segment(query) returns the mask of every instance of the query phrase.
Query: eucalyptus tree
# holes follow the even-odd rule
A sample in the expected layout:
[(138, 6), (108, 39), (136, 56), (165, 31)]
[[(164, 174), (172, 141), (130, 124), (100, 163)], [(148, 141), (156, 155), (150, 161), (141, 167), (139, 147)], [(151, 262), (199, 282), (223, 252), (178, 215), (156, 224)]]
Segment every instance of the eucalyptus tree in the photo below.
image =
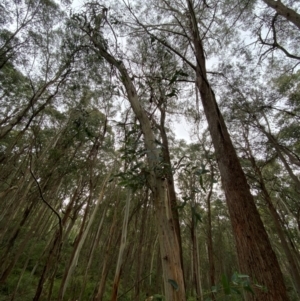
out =
[[(93, 206), (96, 195), (100, 187), (102, 176), (112, 159), (113, 135), (107, 119), (112, 116), (110, 101), (110, 89), (105, 81), (100, 91), (94, 80), (94, 92), (90, 91), (82, 80), (80, 85), (70, 81), (65, 85), (62, 94), (66, 103), (59, 110), (65, 109), (64, 113), (58, 111), (52, 104), (38, 117), (16, 143), (15, 137), (20, 133), (16, 130), (9, 133), (1, 141), (2, 149), (5, 153), (6, 159), (2, 163), (1, 187), (3, 204), (2, 209), (3, 219), (0, 226), (4, 228), (2, 246), (6, 244), (6, 249), (10, 247), (10, 252), (0, 252), (9, 259), (2, 262), (1, 279), (7, 283), (15, 265), (23, 260), (26, 246), (30, 246), (27, 256), (31, 263), (32, 254), (37, 251), (33, 244), (39, 237), (47, 237), (44, 249), (33, 270), (32, 275), (39, 265), (44, 265), (44, 270), (41, 275), (35, 298), (39, 299), (42, 292), (43, 283), (48, 279), (48, 298), (51, 298), (52, 287), (55, 280), (57, 266), (61, 265), (60, 256), (62, 242), (66, 242), (76, 221), (81, 220), (80, 212), (87, 201), (84, 195), (89, 194), (91, 199), (89, 209)], [(16, 150), (10, 153), (7, 149), (12, 140)], [(7, 188), (15, 183), (19, 183), (15, 191)], [(51, 227), (57, 230), (52, 237)], [(15, 162), (15, 167), (11, 169), (11, 162)], [(10, 218), (14, 222), (6, 224)], [(66, 198), (69, 202), (65, 207)], [(12, 242), (7, 244), (7, 239)]]
[[(235, 85), (229, 85), (227, 93), (230, 93), (224, 98), (231, 102), (231, 108), (229, 108), (228, 117), (229, 120), (242, 120), (249, 125), (258, 129), (268, 141), (269, 145), (273, 148), (293, 182), (298, 193), (300, 183), (296, 173), (299, 166), (299, 152), (297, 148), (297, 141), (295, 136), (297, 132), (299, 116), (298, 115), (298, 101), (297, 103), (298, 94), (297, 90), (298, 84), (298, 77), (297, 73), (293, 75), (283, 75), (276, 79), (270, 79), (268, 80), (272, 89), (269, 91), (264, 88), (264, 85), (250, 75), (251, 72), (240, 66), (238, 66), (234, 69), (227, 72), (226, 81), (232, 81)], [(256, 83), (255, 87), (251, 88), (245, 88), (244, 86), (247, 81)]]
[[(6, 1), (3, 5), (5, 13), (2, 18), (1, 39), (1, 48), (0, 52), (1, 60), (1, 105), (0, 138), (4, 137), (18, 125), (18, 130), (22, 130), (19, 134), (20, 137), (28, 128), (34, 119), (48, 106), (53, 103), (62, 85), (66, 80), (71, 71), (71, 67), (76, 51), (74, 48), (68, 57), (61, 54), (63, 40), (60, 22), (64, 15), (63, 11), (57, 3), (50, 1)], [(8, 153), (12, 150), (13, 144), (6, 149)]]
[[(235, 18), (233, 25), (244, 29), (244, 38), (240, 41), (236, 43), (235, 51), (246, 54), (252, 61), (258, 58), (260, 63), (264, 62), (272, 68), (276, 67), (282, 71), (285, 69), (285, 65), (292, 65), (292, 68), (298, 65), (300, 57), (298, 46), (300, 37), (299, 24), (300, 16), (298, 11), (299, 7), (297, 1), (284, 1), (264, 0), (260, 1), (250, 1), (242, 2), (236, 1), (232, 2), (232, 6), (236, 8), (238, 15), (231, 13)], [(287, 61), (285, 63), (283, 59)]]
[[(208, 261), (209, 286), (205, 288), (209, 290), (214, 287), (216, 283), (215, 278), (215, 267), (213, 246), (212, 225), (212, 204), (213, 184), (217, 182), (214, 177), (214, 168), (211, 160), (214, 156), (205, 152), (205, 146), (198, 144), (192, 144), (180, 151), (184, 154), (178, 168), (178, 183), (183, 195), (183, 203), (180, 207), (182, 210), (190, 202), (190, 217), (187, 225), (190, 229), (192, 254), (193, 282), (195, 288), (197, 300), (202, 300), (203, 296), (202, 279), (200, 269)], [(206, 249), (207, 258), (200, 256), (199, 247), (199, 222), (204, 223), (204, 217), (206, 225), (205, 228), (207, 251)], [(213, 292), (211, 298), (215, 300)]]
[[(220, 190), (219, 174), (212, 149), (212, 145), (210, 139), (204, 134), (198, 143), (185, 144), (182, 142), (178, 144), (173, 152), (176, 156), (178, 163), (176, 166), (176, 178), (177, 184), (181, 193), (181, 200), (179, 204), (179, 210), (182, 222), (183, 244), (188, 246), (188, 250), (185, 249), (185, 263), (186, 275), (191, 275), (186, 278), (188, 295), (199, 300), (206, 300), (206, 298), (215, 299), (221, 298), (222, 291), (219, 284), (222, 281), (231, 277), (237, 269), (237, 257), (234, 251), (234, 241), (230, 231), (230, 221), (224, 198)], [(238, 289), (250, 289), (241, 285)]]
[(297, 5), (296, 1), (292, 1), (291, 4), (286, 5), (280, 1), (268, 0), (263, 0), (268, 6), (275, 10), (277, 14), (282, 16), (288, 20), (290, 22), (296, 26), (300, 31), (300, 14), (298, 13), (297, 12)]
[(283, 14), (277, 12), (275, 13), (268, 8), (258, 7), (257, 9), (260, 13), (257, 17), (253, 11), (253, 23), (251, 27), (250, 23), (250, 19), (247, 23), (250, 27), (253, 33), (253, 37), (258, 39), (256, 43), (262, 45), (261, 47), (257, 47), (257, 54), (261, 62), (267, 58), (271, 64), (277, 61), (278, 68), (282, 68), (283, 63), (277, 60), (281, 57), (290, 60), (290, 64), (297, 65), (300, 59), (300, 54), (297, 46), (300, 38), (300, 31), (293, 26), (284, 16)]
[[(77, 23), (83, 34), (89, 41), (89, 47), (98, 55), (107, 61), (107, 63), (117, 70), (119, 79), (126, 90), (126, 96), (137, 119), (140, 125), (143, 135), (147, 160), (147, 166), (145, 171), (147, 180), (153, 196), (153, 201), (156, 212), (156, 218), (159, 237), (161, 257), (164, 277), (163, 276), (165, 295), (167, 300), (185, 300), (185, 293), (184, 282), (180, 252), (180, 243), (176, 223), (178, 223), (172, 209), (172, 204), (169, 195), (170, 186), (167, 179), (170, 177), (170, 165), (166, 166), (161, 159), (162, 155), (161, 143), (157, 139), (152, 125), (151, 116), (147, 112), (141, 101), (133, 80), (133, 78), (122, 59), (118, 58), (118, 53), (111, 53), (116, 50), (108, 46), (103, 29), (104, 26), (110, 25), (105, 14), (107, 9), (100, 5), (91, 3), (86, 5), (87, 11), (73, 16), (73, 20)], [(157, 106), (160, 105), (157, 99)]]
[[(253, 190), (259, 192), (259, 208), (268, 207), (268, 214), (273, 218), (271, 223), (275, 225), (274, 230), (269, 229), (269, 236), (275, 230), (280, 239), (284, 254), (284, 258), (289, 258), (286, 264), (291, 272), (285, 272), (285, 277), (289, 278), (289, 273), (293, 274), (292, 279), (295, 290), (299, 295), (299, 288), (298, 255), (294, 251), (295, 242), (291, 242), (292, 233), (296, 230), (298, 206), (294, 201), (294, 195), (298, 195), (298, 153), (295, 127), (298, 127), (298, 118), (297, 94), (298, 78), (297, 74), (280, 76), (276, 79), (269, 79), (270, 90), (266, 90), (264, 83), (254, 77), (252, 72), (241, 66), (236, 66), (224, 74), (227, 82), (232, 82), (227, 91), (223, 90), (224, 99), (223, 108), (226, 112), (226, 118), (230, 123), (230, 128), (239, 151), (239, 155), (243, 158), (244, 167)], [(285, 220), (289, 220), (295, 226), (287, 227)], [(244, 134), (244, 140), (240, 139), (241, 128)], [(250, 163), (246, 163), (245, 159), (249, 157)], [(273, 171), (266, 172), (272, 168)], [(253, 83), (249, 87), (248, 83)], [(263, 197), (263, 203), (260, 202)]]
[[(170, 21), (166, 25), (166, 31), (168, 35), (164, 34), (162, 25), (156, 26), (152, 24), (142, 23), (134, 16), (136, 23), (152, 37), (179, 56), (186, 65), (186, 68), (191, 68), (195, 73), (197, 86), (201, 95), (201, 99), (215, 151), (223, 187), (225, 193), (236, 244), (240, 270), (250, 276), (255, 282), (267, 287), (268, 293), (260, 289), (255, 289), (255, 294), (246, 296), (250, 300), (274, 300), (287, 300), (286, 290), (278, 262), (254, 202), (244, 173), (242, 169), (222, 115), (219, 109), (214, 91), (209, 82), (206, 67), (205, 43), (209, 43), (209, 36), (207, 36), (217, 25), (215, 15), (219, 12), (214, 2), (205, 3), (201, 6), (193, 1), (189, 0), (184, 3), (164, 1), (158, 3), (154, 9), (161, 14), (167, 15)], [(185, 42), (185, 48), (190, 49), (189, 57), (172, 43), (172, 39), (179, 39), (180, 35)], [(129, 5), (127, 7), (133, 15), (133, 11)], [(210, 6), (213, 7), (214, 15), (210, 11)]]
[(299, 264), (294, 256), (288, 241), (287, 240), (286, 235), (284, 231), (284, 226), (282, 222), (281, 218), (274, 205), (274, 202), (265, 182), (263, 174), (263, 167), (267, 167), (268, 164), (262, 163), (266, 165), (261, 167), (255, 158), (249, 142), (249, 129), (246, 128), (244, 131), (244, 135), (245, 139), (247, 156), (249, 159), (254, 170), (256, 175), (255, 179), (258, 183), (263, 195), (265, 201), (271, 215), (283, 249), (292, 275), (292, 281), (296, 290), (298, 296), (300, 296), (300, 275), (298, 270), (299, 268)]

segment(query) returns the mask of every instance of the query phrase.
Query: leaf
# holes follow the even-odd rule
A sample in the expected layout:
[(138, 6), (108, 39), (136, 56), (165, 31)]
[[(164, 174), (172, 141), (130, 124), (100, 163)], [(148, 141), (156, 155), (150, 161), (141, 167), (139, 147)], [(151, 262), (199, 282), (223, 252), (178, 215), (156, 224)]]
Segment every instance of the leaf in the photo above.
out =
[(168, 85), (170, 86), (171, 85), (177, 80), (177, 77), (178, 75), (176, 71), (175, 73), (171, 79)]
[(136, 152), (137, 157), (138, 156), (141, 157), (150, 152), (151, 151), (144, 149), (142, 149)]
[(217, 293), (218, 289), (218, 287), (217, 286), (213, 286), (212, 285), (211, 290), (213, 293)]
[(177, 90), (176, 89), (172, 89), (172, 92), (168, 94), (166, 94), (166, 97), (170, 97), (177, 96)]
[(225, 295), (230, 295), (231, 293), (231, 289), (230, 284), (227, 277), (225, 276), (227, 275), (222, 275), (222, 284), (224, 291)]
[(236, 272), (235, 271), (231, 278), (231, 280), (234, 284), (238, 284), (239, 280), (238, 273)]
[(189, 75), (181, 70), (179, 70), (178, 73), (178, 75), (185, 77), (188, 77)]
[(179, 286), (178, 286), (177, 282), (171, 279), (168, 279), (168, 281), (173, 287), (177, 292), (179, 290)]
[(125, 95), (126, 95), (125, 91), (122, 85), (120, 88), (124, 96)]
[(177, 209), (183, 209), (187, 203), (188, 200), (191, 200), (191, 197), (187, 197), (185, 196), (182, 198), (184, 201), (181, 205), (177, 206)]
[(266, 287), (262, 285), (254, 284), (254, 286), (260, 289), (264, 292), (268, 292), (267, 288)]
[(131, 171), (133, 171), (139, 168), (145, 164), (143, 162), (139, 162), (135, 164), (131, 167)]
[(119, 178), (125, 179), (126, 177), (126, 173), (122, 172), (121, 173), (115, 174), (114, 177), (121, 177)]
[(201, 215), (197, 212), (196, 211), (194, 207), (191, 208), (192, 211), (192, 215), (195, 219), (197, 224), (198, 220), (201, 224), (202, 223), (202, 219)]
[(199, 179), (199, 180), (201, 188), (202, 188), (205, 193), (206, 193), (206, 190), (203, 184), (203, 179), (201, 175)]
[(237, 273), (238, 278), (249, 278), (249, 276), (245, 274), (239, 274)]

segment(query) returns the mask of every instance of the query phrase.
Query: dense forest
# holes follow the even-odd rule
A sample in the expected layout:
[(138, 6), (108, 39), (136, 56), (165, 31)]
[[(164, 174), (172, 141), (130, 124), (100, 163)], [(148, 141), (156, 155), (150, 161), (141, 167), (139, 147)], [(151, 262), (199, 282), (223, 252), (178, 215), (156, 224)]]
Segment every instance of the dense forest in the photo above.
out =
[(213, 301), (224, 300), (273, 301), (300, 300), (300, 24), (300, 3), (296, 0), (106, 0), (0, 0), (0, 301), (77, 301), (154, 300), (177, 301)]

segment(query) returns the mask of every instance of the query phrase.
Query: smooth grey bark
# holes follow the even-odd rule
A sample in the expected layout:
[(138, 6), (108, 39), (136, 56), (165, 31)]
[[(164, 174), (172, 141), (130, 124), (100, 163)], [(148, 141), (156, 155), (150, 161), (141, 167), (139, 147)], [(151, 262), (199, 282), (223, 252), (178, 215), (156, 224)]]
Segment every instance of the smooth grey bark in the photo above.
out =
[[(157, 225), (163, 273), (164, 290), (166, 301), (186, 301), (183, 269), (181, 264), (180, 251), (180, 247), (176, 231), (170, 198), (168, 196), (168, 184), (166, 179), (160, 174), (160, 151), (157, 146), (155, 136), (152, 128), (150, 119), (140, 103), (136, 89), (128, 72), (122, 61), (120, 61), (107, 52), (106, 48), (102, 45), (101, 40), (98, 34), (87, 32), (85, 28), (81, 28), (89, 37), (93, 43), (95, 52), (118, 70), (122, 82), (126, 90), (127, 94), (128, 100), (135, 115), (139, 121), (144, 138), (145, 147), (147, 150), (147, 160), (149, 169), (148, 174), (148, 179), (149, 185), (152, 191), (156, 216), (156, 225)], [(177, 285), (179, 289), (175, 289), (172, 283)]]

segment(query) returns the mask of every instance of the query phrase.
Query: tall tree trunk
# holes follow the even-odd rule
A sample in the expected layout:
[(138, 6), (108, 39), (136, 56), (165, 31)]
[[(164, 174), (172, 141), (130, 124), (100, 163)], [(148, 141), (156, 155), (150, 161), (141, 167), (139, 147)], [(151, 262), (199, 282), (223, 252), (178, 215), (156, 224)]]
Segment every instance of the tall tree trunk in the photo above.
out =
[[(200, 265), (200, 261), (199, 250), (197, 232), (195, 218), (196, 217), (192, 216), (191, 227), (191, 231), (192, 251), (192, 259), (193, 257), (192, 264), (192, 269), (191, 274), (193, 275), (192, 279), (194, 280), (191, 282), (195, 285), (196, 291), (196, 300), (201, 301), (202, 301), (202, 288), (201, 284)], [(192, 290), (193, 292), (193, 287)]]
[(118, 290), (120, 281), (122, 265), (123, 265), (123, 257), (126, 245), (127, 237), (127, 233), (129, 214), (130, 205), (131, 193), (127, 192), (128, 195), (126, 201), (124, 218), (123, 223), (121, 241), (118, 258), (115, 275), (113, 284), (113, 288), (111, 297), (111, 301), (116, 301), (118, 297)]
[[(175, 189), (173, 174), (171, 167), (171, 160), (170, 156), (169, 145), (167, 135), (165, 129), (165, 120), (166, 116), (165, 109), (165, 102), (159, 106), (161, 116), (160, 125), (159, 127), (161, 135), (163, 148), (163, 161), (166, 167), (167, 172), (166, 177), (167, 175), (168, 193), (168, 198), (170, 199), (170, 203), (172, 210), (173, 219), (176, 233), (179, 244), (180, 252), (180, 257), (182, 268), (183, 266), (183, 257), (182, 246), (180, 226), (179, 217), (177, 206), (176, 194)], [(184, 274), (184, 269), (183, 272)]]
[[(13, 247), (18, 236), (30, 213), (33, 207), (36, 202), (34, 201), (31, 202), (31, 203), (24, 211), (22, 219), (16, 229), (14, 230), (12, 235), (8, 242), (7, 241), (7, 246), (4, 252), (4, 256), (1, 259), (1, 263), (0, 268), (1, 266), (1, 269), (3, 264), (4, 268), (5, 271), (5, 266), (7, 262), (8, 256), (10, 255), (10, 251)], [(3, 283), (6, 279), (7, 278), (7, 274), (4, 270), (3, 273), (1, 273), (0, 282), (1, 283)]]
[(161, 163), (155, 137), (150, 120), (146, 112), (142, 107), (140, 102), (134, 85), (123, 63), (119, 61), (108, 53), (103, 45), (99, 42), (95, 36), (90, 36), (99, 54), (108, 62), (117, 68), (121, 76), (122, 81), (127, 93), (128, 100), (136, 116), (140, 123), (144, 138), (147, 151), (147, 159), (149, 167), (148, 181), (152, 191), (156, 215), (156, 221), (158, 230), (161, 256), (163, 272), (163, 277), (166, 301), (182, 301), (186, 300), (183, 272), (180, 256), (180, 250), (170, 199), (168, 196), (168, 185), (166, 185), (165, 176), (162, 172)]
[(82, 241), (85, 240), (86, 234), (85, 228), (87, 223), (88, 223), (88, 216), (90, 209), (92, 200), (92, 196), (90, 192), (84, 213), (84, 214), (79, 231), (75, 240), (75, 241), (72, 253), (68, 264), (63, 275), (62, 281), (60, 287), (58, 296), (58, 300), (62, 300), (69, 281), (70, 277), (73, 272), (74, 268), (75, 268), (82, 245)]
[[(117, 220), (117, 210), (115, 209), (113, 218), (111, 226), (109, 232), (108, 236), (108, 240), (106, 244), (105, 253), (103, 259), (103, 263), (101, 277), (100, 282), (94, 296), (93, 301), (102, 301), (105, 290), (105, 286), (107, 277), (109, 270), (110, 265), (109, 264), (110, 255), (110, 251), (113, 239), (114, 235), (115, 236)], [(114, 206), (117, 207), (117, 205)]]
[(22, 279), (26, 270), (28, 263), (30, 258), (28, 257), (23, 267), (22, 271), (20, 275), (17, 283), (11, 297), (10, 301), (14, 301), (15, 298), (19, 287)]
[(107, 209), (107, 204), (102, 213), (102, 216), (98, 226), (96, 236), (95, 234), (95, 239), (93, 240), (91, 250), (88, 256), (88, 260), (85, 272), (85, 274), (81, 291), (80, 292), (80, 296), (78, 297), (78, 301), (80, 301), (85, 290), (87, 281), (88, 279), (88, 272), (92, 263), (94, 256), (94, 255), (96, 248), (99, 244), (99, 242), (101, 235), (103, 223), (106, 215)]
[[(211, 208), (211, 197), (213, 189), (213, 182), (214, 176), (213, 171), (213, 167), (211, 167), (211, 182), (210, 189), (209, 193), (207, 197), (207, 216), (208, 220), (207, 227), (207, 247), (209, 266), (209, 274), (210, 286), (211, 288), (216, 285), (215, 284), (215, 268), (213, 250), (212, 229)], [(215, 297), (214, 293), (211, 293), (211, 299), (214, 301)]]
[(205, 56), (201, 38), (198, 29), (198, 25), (193, 6), (192, 0), (187, 0), (188, 8), (190, 16), (190, 27), (197, 63), (196, 67), (197, 85), (200, 92), (203, 107), (208, 123), (209, 129), (212, 139), (221, 176), (222, 184), (225, 193), (236, 244), (239, 262), (240, 272), (248, 274), (253, 281), (267, 288), (268, 292), (255, 288), (255, 295), (247, 294), (247, 300), (266, 301), (280, 300), (284, 301), (288, 300), (285, 286), (282, 274), (275, 254), (271, 246), (269, 239), (254, 202), (250, 189), (234, 148), (226, 126), (217, 104), (214, 93), (207, 79)]
[(61, 233), (57, 230), (52, 241), (50, 248), (48, 257), (41, 274), (37, 288), (35, 294), (33, 298), (33, 301), (39, 301), (41, 297), (44, 287), (44, 285), (48, 277), (49, 271), (51, 267), (56, 266), (55, 260), (57, 261), (59, 257), (61, 249)]
[(247, 145), (248, 150), (247, 150), (250, 161), (255, 172), (258, 178), (258, 182), (268, 207), (281, 242), (282, 247), (286, 256), (288, 263), (289, 269), (292, 275), (292, 281), (294, 285), (299, 298), (300, 298), (300, 275), (297, 266), (297, 264), (288, 244), (286, 237), (281, 224), (280, 217), (274, 206), (270, 195), (265, 184), (261, 171), (256, 162), (251, 150), (249, 143), (248, 138), (244, 135)]
[(40, 208), (43, 210), (38, 211), (38, 212), (37, 216), (33, 217), (35, 218), (35, 222), (34, 223), (30, 225), (30, 229), (25, 236), (25, 237), (22, 242), (18, 247), (18, 249), (14, 255), (13, 257), (12, 254), (8, 253), (11, 260), (10, 262), (5, 269), (0, 279), (0, 283), (4, 283), (9, 276), (17, 262), (19, 258), (25, 251), (27, 246), (30, 241), (30, 239), (33, 239), (35, 231), (36, 232), (38, 232), (43, 215), (43, 211), (44, 211), (48, 208)]
[[(140, 221), (139, 232), (140, 230), (139, 236), (139, 240), (137, 246), (138, 257), (136, 261), (137, 265), (136, 268), (136, 277), (137, 281), (135, 287), (135, 294), (134, 299), (135, 301), (139, 301), (140, 299), (141, 283), (140, 279), (142, 279), (142, 270), (144, 265), (145, 257), (145, 253), (146, 251), (143, 246), (144, 240), (147, 236), (146, 225), (149, 229), (148, 223), (147, 225), (148, 219), (147, 220), (148, 214), (148, 197), (149, 191), (148, 187), (145, 193), (144, 203), (142, 209), (141, 218), (139, 219)], [(138, 220), (137, 218), (137, 222), (138, 224)]]
[[(44, 267), (42, 271), (33, 301), (39, 301), (43, 291), (45, 283), (49, 276), (50, 268), (54, 271), (52, 274), (52, 280), (50, 284), (50, 288), (49, 292), (48, 297), (51, 297), (52, 289), (54, 278), (54, 274), (56, 271), (62, 245), (63, 238), (67, 237), (65, 234), (63, 235), (62, 231), (67, 223), (68, 220), (75, 203), (76, 203), (77, 198), (80, 193), (80, 189), (82, 189), (81, 182), (81, 177), (77, 184), (80, 188), (76, 189), (73, 196), (67, 206), (64, 216), (61, 221), (61, 226), (62, 228), (55, 232), (53, 240), (49, 244), (43, 253), (46, 253), (46, 250), (49, 249), (48, 255)], [(33, 275), (38, 263), (37, 263), (33, 269), (31, 274)], [(76, 222), (74, 218), (73, 223)]]
[(58, 298), (58, 300), (63, 300), (64, 295), (70, 279), (74, 270), (76, 265), (77, 265), (79, 256), (84, 243), (86, 239), (87, 235), (94, 220), (99, 207), (103, 199), (106, 185), (111, 173), (109, 173), (103, 183), (97, 202), (89, 219), (86, 226), (84, 230), (85, 222), (89, 210), (88, 209), (90, 205), (90, 200), (92, 200), (92, 191), (90, 191), (90, 199), (87, 204), (85, 213), (81, 228), (75, 243), (68, 267), (66, 269), (62, 280)]
[(202, 301), (202, 294), (203, 296), (202, 289), (201, 281), (200, 264), (200, 258), (198, 241), (197, 226), (197, 220), (195, 216), (196, 205), (195, 184), (196, 181), (195, 174), (192, 174), (190, 178), (189, 185), (189, 189), (191, 197), (191, 228), (190, 226), (191, 234), (191, 254), (192, 262), (190, 274), (191, 274), (191, 291), (192, 297), (194, 292), (194, 286), (196, 290), (196, 300)]
[(166, 300), (169, 301), (185, 300), (185, 289), (180, 257), (180, 250), (179, 243), (177, 239), (176, 231), (173, 223), (171, 207), (167, 193), (168, 188), (166, 183), (162, 182), (157, 188), (154, 201), (155, 202), (156, 218), (158, 228), (160, 251), (162, 263), (164, 283), (164, 288)]

